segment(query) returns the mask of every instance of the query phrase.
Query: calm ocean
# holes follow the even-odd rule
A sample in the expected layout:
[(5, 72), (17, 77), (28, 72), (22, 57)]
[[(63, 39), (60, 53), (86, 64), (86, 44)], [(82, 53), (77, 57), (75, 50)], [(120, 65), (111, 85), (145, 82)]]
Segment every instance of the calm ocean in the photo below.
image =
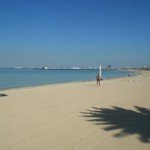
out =
[[(16, 88), (41, 85), (49, 84), (62, 83), (66, 82), (83, 81), (88, 81), (95, 80), (96, 75), (98, 74), (98, 70), (45, 70), (27, 69), (16, 69), (4, 68), (0, 68), (0, 89)], [(113, 78), (127, 76), (129, 72), (125, 71), (121, 71), (113, 70), (109, 71), (107, 70), (103, 70), (102, 73), (103, 79)]]

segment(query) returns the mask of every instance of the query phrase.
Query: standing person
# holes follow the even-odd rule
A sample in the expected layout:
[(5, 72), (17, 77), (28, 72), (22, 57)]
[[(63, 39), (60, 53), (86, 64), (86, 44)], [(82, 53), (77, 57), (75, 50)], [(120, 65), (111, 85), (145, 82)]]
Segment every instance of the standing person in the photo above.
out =
[(98, 85), (100, 86), (100, 82), (101, 78), (99, 75), (99, 74), (96, 76), (97, 84)]

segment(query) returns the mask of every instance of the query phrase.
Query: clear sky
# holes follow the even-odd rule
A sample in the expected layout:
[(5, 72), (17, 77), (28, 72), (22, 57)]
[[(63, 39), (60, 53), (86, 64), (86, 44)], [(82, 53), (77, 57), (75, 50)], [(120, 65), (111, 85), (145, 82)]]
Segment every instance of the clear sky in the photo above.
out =
[(119, 66), (137, 66), (150, 65), (150, 0), (1, 0), (0, 3), (0, 67), (26, 66), (27, 67), (31, 66), (35, 67), (40, 66), (59, 67), (68, 66), (91, 66), (95, 67), (101, 64), (105, 66), (109, 64), (116, 67)]

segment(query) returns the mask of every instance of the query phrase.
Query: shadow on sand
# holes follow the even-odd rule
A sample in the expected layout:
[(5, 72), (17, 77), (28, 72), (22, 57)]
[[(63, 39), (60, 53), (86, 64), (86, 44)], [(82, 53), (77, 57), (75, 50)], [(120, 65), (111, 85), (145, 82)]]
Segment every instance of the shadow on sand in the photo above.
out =
[(118, 129), (122, 129), (121, 130), (118, 134), (113, 135), (116, 137), (123, 137), (128, 135), (137, 134), (139, 135), (139, 140), (146, 143), (150, 143), (150, 111), (149, 109), (136, 106), (135, 107), (137, 111), (122, 108), (118, 107), (112, 107), (111, 109), (107, 108), (100, 108), (92, 107), (92, 109), (85, 112), (82, 112), (83, 116), (89, 118), (88, 121), (96, 122), (94, 123), (97, 125), (105, 125), (107, 126), (103, 129), (107, 131)]
[(4, 94), (0, 94), (0, 97), (8, 96), (9, 95)]

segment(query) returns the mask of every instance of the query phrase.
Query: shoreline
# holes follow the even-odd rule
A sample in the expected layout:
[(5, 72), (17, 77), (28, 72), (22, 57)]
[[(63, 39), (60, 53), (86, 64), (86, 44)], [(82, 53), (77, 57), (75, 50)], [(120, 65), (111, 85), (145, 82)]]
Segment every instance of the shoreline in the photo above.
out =
[[(0, 88), (0, 91), (4, 92), (6, 91), (13, 90), (28, 89), (37, 88), (45, 86), (53, 86), (70, 84), (79, 83), (94, 82), (96, 82), (96, 80), (92, 79), (94, 80), (87, 80), (83, 81), (85, 80), (79, 81), (71, 81), (56, 83), (52, 83), (37, 85), (26, 86), (20, 87), (5, 88)], [(133, 70), (128, 71), (134, 74), (129, 78), (134, 77), (135, 77), (139, 75), (143, 74), (143, 71), (141, 71), (135, 70), (137, 71)], [(128, 78), (128, 76), (119, 76), (117, 77), (113, 77), (107, 78), (100, 82), (103, 82), (108, 80), (119, 79), (124, 78)]]
[[(32, 86), (28, 86), (16, 88), (15, 87), (13, 88), (0, 89), (0, 91), (4, 91), (17, 90), (30, 89), (34, 88), (32, 89), (37, 88), (51, 86), (58, 86), (63, 85), (61, 86), (66, 85), (75, 84), (90, 83), (95, 82), (96, 85), (96, 80), (87, 80), (85, 81), (73, 81), (69, 82), (71, 81), (66, 82), (56, 83), (47, 84), (37, 85), (33, 86), (35, 85)], [(111, 77), (113, 78), (108, 78), (100, 82), (103, 82), (109, 80), (120, 79), (129, 78), (127, 77)]]

